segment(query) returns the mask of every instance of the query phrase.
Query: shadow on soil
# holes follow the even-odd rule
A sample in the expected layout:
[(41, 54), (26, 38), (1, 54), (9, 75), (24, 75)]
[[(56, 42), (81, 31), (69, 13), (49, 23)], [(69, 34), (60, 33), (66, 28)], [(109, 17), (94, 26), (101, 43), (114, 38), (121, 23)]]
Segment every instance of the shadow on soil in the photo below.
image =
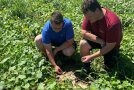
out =
[(117, 64), (115, 68), (111, 70), (113, 71), (108, 74), (110, 75), (114, 75), (112, 74), (117, 73), (117, 78), (121, 80), (129, 79), (130, 80), (134, 80), (134, 64), (130, 58), (127, 58), (129, 57), (121, 53), (119, 59), (117, 60)]
[[(80, 54), (79, 53), (75, 53), (72, 57), (67, 57), (62, 54), (58, 54), (56, 57), (56, 61), (57, 59), (56, 63), (62, 68), (63, 72), (66, 72), (62, 75), (61, 76), (66, 78), (67, 76), (67, 78), (74, 77), (75, 79), (70, 80), (73, 82), (75, 82), (75, 85), (80, 86), (82, 88), (87, 88), (89, 84), (90, 85), (91, 84), (91, 80), (87, 78), (88, 76), (88, 74), (84, 71), (83, 71), (82, 67), (83, 69), (83, 64), (80, 59), (81, 59)], [(68, 75), (66, 74), (69, 73)], [(59, 57), (61, 58), (58, 58)]]
[[(129, 79), (130, 80), (134, 80), (134, 62), (133, 64), (131, 59), (130, 59), (125, 55), (121, 53), (119, 59), (118, 57), (116, 68), (115, 66), (112, 70), (111, 68), (111, 71), (106, 71), (110, 74), (108, 75), (111, 76), (115, 75), (116, 72), (116, 74), (118, 79), (123, 80)], [(60, 58), (59, 60), (63, 62), (59, 62), (63, 64), (61, 65), (60, 65), (63, 71), (66, 72), (73, 71), (76, 77), (80, 80), (85, 80), (88, 75), (88, 74), (83, 72), (81, 68), (83, 67), (83, 64), (80, 59), (80, 54), (78, 53), (74, 53), (76, 54), (71, 57), (68, 57), (64, 56), (61, 54), (57, 55), (57, 59), (59, 56)], [(94, 78), (97, 76), (93, 75)], [(78, 71), (80, 73), (75, 73)]]
[[(56, 57), (56, 61), (57, 59), (56, 63), (60, 66), (61, 66), (62, 70), (66, 72), (70, 71), (74, 71), (78, 69), (81, 69), (82, 65), (82, 62), (80, 60), (80, 54), (79, 53), (75, 53), (73, 56), (69, 57), (64, 56), (62, 53), (59, 53)], [(61, 58), (58, 58), (59, 57)]]

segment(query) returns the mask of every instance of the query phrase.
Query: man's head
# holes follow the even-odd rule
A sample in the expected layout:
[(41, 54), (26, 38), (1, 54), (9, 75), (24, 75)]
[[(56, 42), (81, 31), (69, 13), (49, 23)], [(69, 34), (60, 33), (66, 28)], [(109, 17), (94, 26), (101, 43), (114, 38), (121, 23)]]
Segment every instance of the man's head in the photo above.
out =
[(54, 31), (58, 32), (62, 29), (63, 23), (63, 17), (61, 13), (57, 11), (53, 12), (51, 15), (51, 19), (50, 19), (52, 27)]
[(98, 17), (99, 19), (99, 14), (102, 13), (102, 10), (100, 5), (97, 0), (84, 0), (81, 7), (83, 13), (86, 17), (88, 19), (92, 22), (96, 21), (97, 19)]

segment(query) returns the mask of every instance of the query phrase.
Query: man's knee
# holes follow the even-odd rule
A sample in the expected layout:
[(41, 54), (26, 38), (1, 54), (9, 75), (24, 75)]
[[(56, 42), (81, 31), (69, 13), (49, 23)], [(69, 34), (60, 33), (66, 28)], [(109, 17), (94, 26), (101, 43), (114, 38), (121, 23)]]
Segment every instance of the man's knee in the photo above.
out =
[(36, 36), (34, 41), (36, 44), (36, 45), (41, 43), (42, 41), (42, 37), (43, 36), (39, 35), (37, 36)]
[(71, 49), (66, 49), (62, 51), (65, 56), (72, 56), (75, 51), (73, 48), (69, 48)]
[(88, 43), (87, 42), (86, 40), (85, 40), (80, 40), (80, 46), (82, 46)]
[(91, 49), (91, 47), (86, 40), (81, 40), (80, 43), (80, 48), (83, 49), (87, 50)]

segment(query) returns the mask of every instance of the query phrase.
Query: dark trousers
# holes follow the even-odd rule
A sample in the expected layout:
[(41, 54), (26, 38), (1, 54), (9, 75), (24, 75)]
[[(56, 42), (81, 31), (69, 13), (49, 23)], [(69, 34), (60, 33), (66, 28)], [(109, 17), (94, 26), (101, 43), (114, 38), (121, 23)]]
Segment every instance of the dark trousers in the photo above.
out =
[[(113, 68), (116, 64), (117, 66), (117, 61), (119, 57), (119, 48), (113, 48), (111, 51), (104, 55), (103, 54), (104, 59), (104, 63), (106, 67), (111, 68)], [(91, 45), (92, 49), (97, 49), (97, 48), (101, 49), (101, 45), (97, 43), (91, 41), (85, 40)]]
[(109, 52), (108, 53), (104, 55), (104, 63), (108, 68), (112, 68), (117, 65), (117, 62), (119, 61), (117, 61), (119, 57), (119, 49), (117, 48), (115, 48)]

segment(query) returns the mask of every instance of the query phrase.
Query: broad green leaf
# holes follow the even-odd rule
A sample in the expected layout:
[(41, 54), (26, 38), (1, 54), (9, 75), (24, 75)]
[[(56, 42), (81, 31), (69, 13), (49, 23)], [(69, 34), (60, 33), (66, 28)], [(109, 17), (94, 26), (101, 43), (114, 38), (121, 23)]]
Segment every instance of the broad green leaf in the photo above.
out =
[(21, 90), (21, 87), (19, 86), (17, 86), (13, 89), (16, 90)]
[(26, 63), (26, 61), (21, 61), (18, 65), (20, 66)]
[(26, 89), (28, 89), (30, 86), (30, 84), (28, 83), (23, 87)]
[(0, 84), (0, 90), (3, 90), (5, 86), (3, 81), (1, 81)]
[(122, 85), (118, 85), (117, 88), (120, 90), (123, 88)]
[(9, 71), (12, 71), (16, 69), (16, 66), (13, 66), (9, 68)]
[(112, 90), (108, 87), (104, 88), (106, 89), (101, 89), (104, 90)]
[(56, 85), (56, 84), (55, 80), (53, 83), (48, 86), (48, 90), (53, 90)]
[(42, 73), (39, 69), (39, 71), (37, 71), (36, 76), (37, 78), (41, 78), (42, 77)]
[(39, 83), (38, 88), (37, 86), (37, 90), (45, 90), (44, 85), (43, 83)]
[(44, 62), (43, 58), (39, 63), (39, 67), (41, 67), (41, 64), (42, 66)]
[(19, 75), (18, 77), (19, 79), (23, 79), (27, 77), (24, 75)]
[(11, 81), (9, 82), (14, 81), (15, 81), (15, 77), (12, 77), (12, 78), (7, 81)]
[(3, 59), (0, 63), (1, 64), (3, 64), (10, 59), (10, 57), (6, 57), (8, 58)]

